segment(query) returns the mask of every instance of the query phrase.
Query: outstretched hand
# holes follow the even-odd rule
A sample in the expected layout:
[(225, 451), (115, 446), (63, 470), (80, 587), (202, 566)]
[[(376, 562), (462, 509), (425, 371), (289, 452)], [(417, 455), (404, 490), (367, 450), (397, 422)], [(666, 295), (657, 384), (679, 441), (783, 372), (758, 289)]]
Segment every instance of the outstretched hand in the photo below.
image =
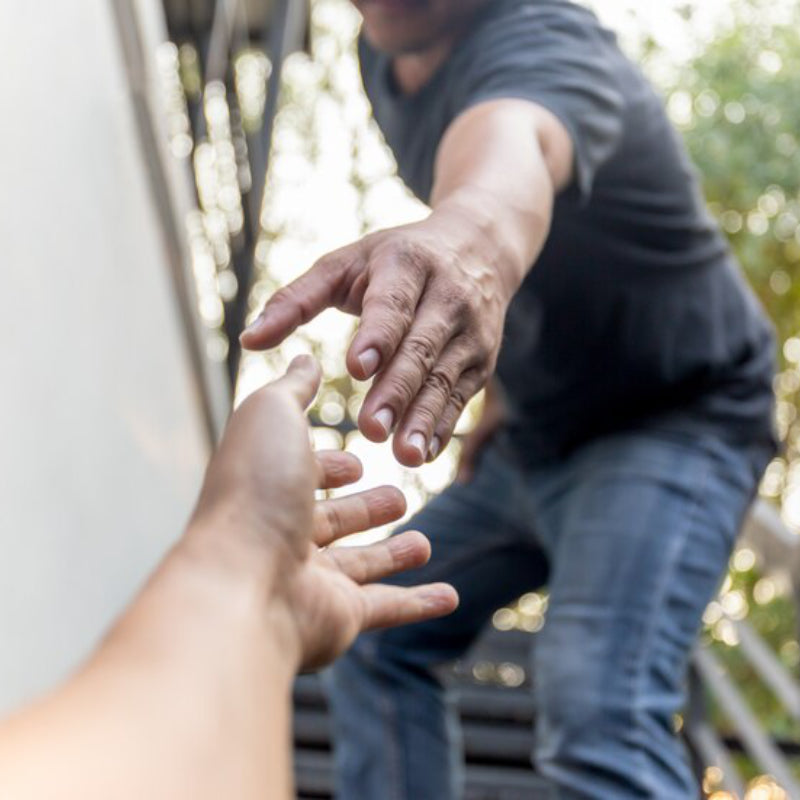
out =
[(376, 376), (359, 415), (359, 428), (370, 441), (383, 441), (394, 432), (394, 454), (403, 465), (417, 466), (436, 457), (448, 443), (464, 406), (493, 372), (500, 344), (504, 317), (513, 287), (504, 285), (501, 272), (496, 268), (497, 250), (472, 220), (454, 212), (440, 212), (421, 222), (371, 234), (358, 242), (323, 257), (309, 271), (271, 297), (259, 318), (242, 334), (243, 347), (260, 350), (276, 346), (292, 332), (330, 306), (360, 316), (360, 326), (345, 358), (350, 375), (361, 381)]
[(452, 612), (459, 601), (453, 588), (445, 584), (400, 588), (374, 583), (382, 578), (424, 564), (430, 556), (430, 545), (422, 533), (408, 532), (368, 546), (332, 548), (328, 547), (342, 537), (396, 520), (406, 511), (403, 495), (394, 487), (382, 487), (343, 497), (314, 502), (314, 490), (336, 488), (355, 482), (361, 475), (361, 464), (354, 455), (338, 452), (311, 453), (304, 411), (315, 395), (319, 384), (319, 367), (310, 357), (294, 359), (285, 376), (250, 396), (233, 415), (218, 450), (209, 467), (193, 523), (220, 527), (227, 543), (242, 549), (250, 560), (271, 565), (272, 617), (302, 669), (319, 668), (341, 654), (361, 631), (372, 628), (417, 622)]

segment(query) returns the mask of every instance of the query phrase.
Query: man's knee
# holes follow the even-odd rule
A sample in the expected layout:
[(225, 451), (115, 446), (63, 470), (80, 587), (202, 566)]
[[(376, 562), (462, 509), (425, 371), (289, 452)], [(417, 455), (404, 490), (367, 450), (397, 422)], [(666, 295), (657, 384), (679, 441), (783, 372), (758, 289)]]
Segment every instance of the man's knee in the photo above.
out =
[(580, 752), (601, 746), (608, 747), (611, 741), (628, 735), (636, 724), (637, 712), (636, 700), (637, 682), (632, 671), (614, 657), (612, 644), (590, 635), (581, 636), (580, 642), (571, 639), (582, 632), (566, 624), (559, 631), (545, 629), (534, 646), (533, 672), (537, 704), (536, 757), (543, 760), (581, 759)]
[(600, 695), (598, 685), (587, 675), (553, 675), (548, 678), (538, 674), (533, 678), (537, 681), (536, 692), (536, 735), (535, 754), (537, 760), (558, 760), (602, 735), (599, 729), (609, 727), (609, 713), (624, 713), (622, 709), (611, 709), (606, 699)]

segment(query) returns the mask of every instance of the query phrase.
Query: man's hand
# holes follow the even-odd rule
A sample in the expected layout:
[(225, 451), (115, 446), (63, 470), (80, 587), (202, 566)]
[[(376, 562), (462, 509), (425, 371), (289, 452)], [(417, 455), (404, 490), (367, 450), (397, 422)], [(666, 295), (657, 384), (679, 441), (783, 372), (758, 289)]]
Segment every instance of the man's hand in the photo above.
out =
[(382, 442), (394, 431), (394, 453), (400, 462), (411, 467), (438, 456), (450, 438), (461, 411), (494, 370), (507, 306), (539, 253), (548, 234), (554, 194), (571, 180), (573, 153), (571, 140), (562, 123), (546, 109), (525, 100), (501, 99), (483, 102), (464, 111), (450, 125), (437, 149), (431, 216), (422, 222), (379, 232), (323, 257), (307, 273), (275, 294), (267, 303), (261, 315), (242, 335), (242, 346), (255, 350), (273, 347), (328, 306), (361, 316), (361, 323), (346, 357), (350, 375), (361, 380), (377, 376), (359, 415), (359, 428), (368, 439)]
[(421, 533), (409, 532), (366, 547), (328, 548), (339, 538), (399, 519), (406, 509), (403, 494), (393, 487), (381, 487), (344, 497), (314, 502), (314, 490), (341, 487), (359, 479), (362, 465), (354, 455), (338, 452), (311, 453), (304, 411), (318, 390), (319, 366), (308, 356), (294, 360), (285, 376), (250, 396), (233, 415), (216, 455), (211, 461), (196, 512), (186, 536), (206, 552), (211, 541), (215, 558), (233, 563), (234, 577), (242, 581), (254, 573), (268, 584), (270, 626), (281, 641), (284, 652), (302, 669), (318, 668), (341, 654), (362, 630), (416, 622), (453, 612), (459, 600), (454, 590), (446, 583), (406, 588), (378, 585), (373, 583), (396, 572), (423, 565), (430, 556), (430, 544)]
[(241, 339), (244, 346), (257, 350), (274, 346), (329, 305), (361, 317), (360, 326), (347, 354), (347, 367), (354, 377), (364, 380), (377, 375), (360, 411), (359, 428), (370, 441), (383, 441), (395, 430), (394, 453), (401, 463), (413, 467), (436, 457), (449, 440), (465, 404), (480, 389), (495, 367), (506, 309), (512, 293), (493, 262), (499, 257), (497, 249), (469, 217), (448, 208), (422, 222), (372, 234), (361, 241), (323, 257), (305, 275), (276, 293)]

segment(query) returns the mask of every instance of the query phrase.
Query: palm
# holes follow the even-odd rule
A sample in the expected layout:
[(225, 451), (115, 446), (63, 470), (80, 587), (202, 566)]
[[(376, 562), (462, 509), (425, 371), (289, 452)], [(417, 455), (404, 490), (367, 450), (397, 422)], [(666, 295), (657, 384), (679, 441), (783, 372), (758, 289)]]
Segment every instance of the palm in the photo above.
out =
[(367, 613), (362, 587), (342, 571), (327, 551), (316, 551), (311, 556), (294, 583), (294, 591), (302, 603), (298, 603), (297, 622), (299, 630), (306, 635), (302, 649), (305, 656), (303, 669), (314, 670), (334, 659), (346, 650), (364, 626)]
[[(316, 502), (309, 555), (301, 564), (292, 583), (292, 596), (289, 601), (302, 643), (303, 669), (314, 669), (332, 660), (345, 651), (360, 632), (367, 628), (399, 623), (433, 615), (434, 604), (425, 599), (425, 591), (441, 592), (441, 587), (423, 587), (417, 590), (385, 586), (373, 582), (403, 570), (424, 564), (430, 555), (429, 543), (422, 534), (411, 531), (368, 546), (352, 547), (327, 547), (346, 536), (397, 520), (405, 512), (405, 499), (399, 490), (386, 486), (334, 499)], [(326, 489), (343, 486), (357, 480), (361, 474), (361, 462), (347, 453), (323, 452), (316, 455), (320, 488)], [(445, 595), (439, 613), (451, 610), (455, 605), (451, 589)]]
[(381, 487), (348, 496), (314, 502), (314, 487), (325, 490), (352, 484), (361, 476), (361, 464), (355, 456), (342, 452), (321, 452), (312, 457), (303, 410), (312, 400), (319, 383), (319, 368), (309, 358), (294, 361), (285, 377), (250, 396), (234, 414), (208, 471), (195, 516), (221, 517), (227, 527), (254, 533), (244, 538), (252, 545), (273, 548), (281, 557), (280, 592), (274, 599), (274, 611), (291, 622), (291, 629), (300, 646), (303, 669), (317, 668), (342, 653), (362, 630), (419, 621), (451, 612), (458, 604), (454, 589), (444, 584), (406, 588), (392, 587), (374, 583), (385, 577), (425, 563), (431, 551), (424, 535), (412, 531), (365, 547), (327, 547), (343, 537), (397, 520), (405, 511), (404, 495), (393, 487)]

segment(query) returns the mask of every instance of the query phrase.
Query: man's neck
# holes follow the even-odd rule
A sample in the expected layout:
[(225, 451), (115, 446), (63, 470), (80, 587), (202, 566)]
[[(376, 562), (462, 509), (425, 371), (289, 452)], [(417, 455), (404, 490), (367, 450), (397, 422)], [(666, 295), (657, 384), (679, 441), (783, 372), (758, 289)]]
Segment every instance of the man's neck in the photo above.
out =
[(424, 87), (433, 77), (436, 72), (448, 58), (455, 44), (457, 37), (453, 35), (436, 43), (424, 51), (395, 56), (392, 63), (393, 75), (396, 85), (402, 94), (411, 95), (416, 93)]

